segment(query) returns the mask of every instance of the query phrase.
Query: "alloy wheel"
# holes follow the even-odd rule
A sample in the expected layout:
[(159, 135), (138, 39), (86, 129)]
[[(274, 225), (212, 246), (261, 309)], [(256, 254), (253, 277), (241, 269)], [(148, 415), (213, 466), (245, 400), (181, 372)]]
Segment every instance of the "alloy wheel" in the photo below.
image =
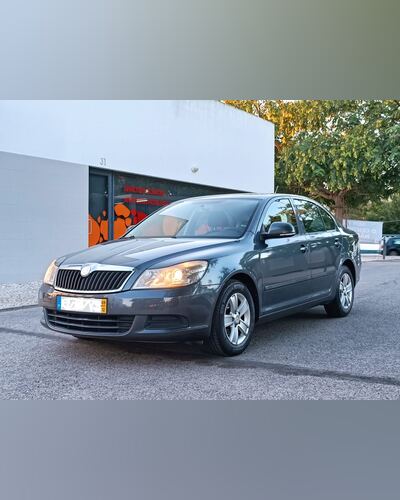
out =
[(236, 346), (241, 345), (247, 338), (250, 330), (251, 312), (250, 305), (246, 297), (241, 293), (236, 292), (231, 295), (225, 307), (224, 316), (224, 323), (225, 333), (230, 343)]
[(339, 295), (341, 304), (344, 310), (346, 311), (351, 307), (353, 295), (353, 285), (351, 277), (348, 273), (344, 273), (340, 278), (339, 291)]

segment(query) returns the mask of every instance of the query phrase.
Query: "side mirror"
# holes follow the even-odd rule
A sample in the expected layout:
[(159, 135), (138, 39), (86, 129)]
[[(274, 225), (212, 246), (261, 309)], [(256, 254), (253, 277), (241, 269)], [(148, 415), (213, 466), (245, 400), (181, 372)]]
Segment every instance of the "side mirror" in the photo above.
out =
[(277, 238), (281, 238), (294, 236), (296, 233), (294, 226), (292, 224), (283, 222), (273, 222), (270, 227), (268, 232), (261, 232), (259, 237), (263, 240)]

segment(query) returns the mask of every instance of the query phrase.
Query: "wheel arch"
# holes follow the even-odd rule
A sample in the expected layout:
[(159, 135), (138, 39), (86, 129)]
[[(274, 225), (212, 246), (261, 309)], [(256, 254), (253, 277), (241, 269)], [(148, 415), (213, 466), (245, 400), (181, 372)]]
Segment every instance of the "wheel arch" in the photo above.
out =
[(235, 280), (239, 281), (245, 285), (249, 290), (252, 296), (254, 304), (255, 310), (255, 316), (256, 322), (259, 318), (260, 312), (260, 301), (259, 294), (256, 283), (252, 276), (242, 271), (238, 271), (228, 276), (224, 282), (222, 289), (226, 284), (229, 280)]
[(353, 279), (354, 287), (356, 284), (357, 278), (355, 265), (351, 259), (347, 258), (342, 263), (342, 265), (348, 267), (351, 272)]

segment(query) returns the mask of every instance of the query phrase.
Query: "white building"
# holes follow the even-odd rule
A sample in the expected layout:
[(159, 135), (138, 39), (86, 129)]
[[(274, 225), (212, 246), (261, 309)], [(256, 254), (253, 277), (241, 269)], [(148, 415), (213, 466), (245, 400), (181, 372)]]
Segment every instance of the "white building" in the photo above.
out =
[(60, 255), (119, 236), (127, 227), (160, 206), (188, 196), (235, 191), (271, 192), (274, 188), (274, 129), (273, 124), (216, 101), (0, 101), (0, 283), (39, 280), (50, 260)]

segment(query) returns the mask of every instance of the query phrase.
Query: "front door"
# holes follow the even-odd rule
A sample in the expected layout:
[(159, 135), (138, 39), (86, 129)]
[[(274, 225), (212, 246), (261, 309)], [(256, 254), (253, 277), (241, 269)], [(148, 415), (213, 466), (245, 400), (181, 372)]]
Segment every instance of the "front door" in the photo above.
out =
[(310, 273), (308, 263), (308, 243), (307, 238), (299, 229), (291, 202), (288, 198), (273, 199), (267, 207), (264, 218), (262, 230), (267, 232), (272, 222), (289, 222), (296, 228), (296, 235), (291, 237), (271, 239), (261, 242), (260, 263), (263, 280), (263, 314), (266, 314), (295, 306), (305, 302), (312, 293), (310, 285)]

